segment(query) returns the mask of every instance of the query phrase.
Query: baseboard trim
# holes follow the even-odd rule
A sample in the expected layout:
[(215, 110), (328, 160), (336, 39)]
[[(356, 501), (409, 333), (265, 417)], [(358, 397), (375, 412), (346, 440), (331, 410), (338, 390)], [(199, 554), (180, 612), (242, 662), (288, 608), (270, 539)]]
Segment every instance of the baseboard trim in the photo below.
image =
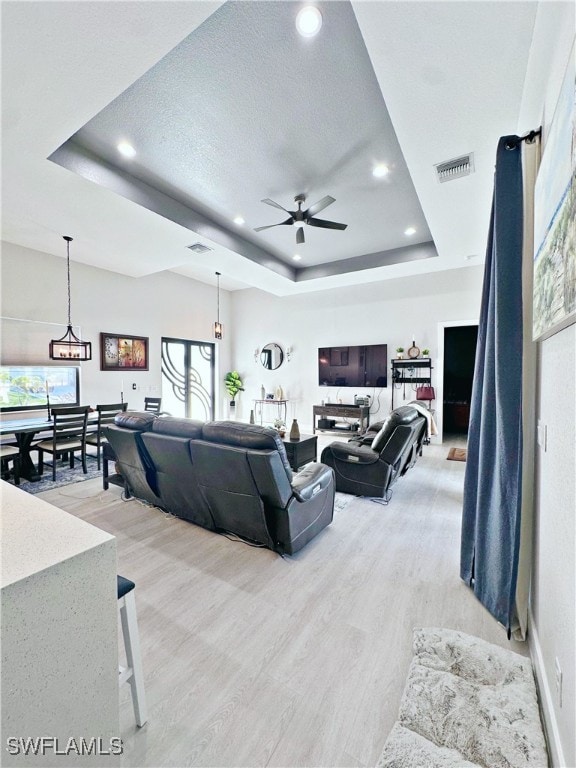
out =
[(528, 614), (528, 637), (530, 654), (535, 672), (539, 693), (540, 704), (543, 718), (543, 724), (549, 751), (550, 760), (552, 768), (561, 768), (566, 765), (553, 703), (552, 691), (549, 684), (545, 669), (543, 655), (531, 608)]

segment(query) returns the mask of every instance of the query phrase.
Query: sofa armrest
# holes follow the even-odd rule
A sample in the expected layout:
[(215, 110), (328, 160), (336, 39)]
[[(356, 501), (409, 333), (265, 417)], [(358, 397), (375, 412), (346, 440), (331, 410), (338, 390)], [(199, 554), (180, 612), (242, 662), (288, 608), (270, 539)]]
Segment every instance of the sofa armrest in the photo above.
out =
[(320, 463), (310, 463), (304, 467), (301, 471), (294, 475), (292, 482), (292, 489), (295, 497), (302, 502), (309, 500), (326, 489), (334, 482), (332, 469)]
[(335, 460), (357, 464), (372, 464), (378, 462), (379, 458), (379, 454), (374, 451), (368, 446), (349, 443), (335, 442), (326, 447), (323, 451), (330, 451)]

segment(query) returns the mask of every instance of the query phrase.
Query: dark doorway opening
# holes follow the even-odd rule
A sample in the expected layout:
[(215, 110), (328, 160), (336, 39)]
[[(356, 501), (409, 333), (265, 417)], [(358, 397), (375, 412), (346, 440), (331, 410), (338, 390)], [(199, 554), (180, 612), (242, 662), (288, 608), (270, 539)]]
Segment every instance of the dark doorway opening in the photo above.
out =
[(459, 327), (445, 327), (444, 332), (444, 366), (443, 377), (444, 381), (443, 416), (443, 434), (468, 434), (471, 398), (478, 330), (478, 326), (461, 326)]

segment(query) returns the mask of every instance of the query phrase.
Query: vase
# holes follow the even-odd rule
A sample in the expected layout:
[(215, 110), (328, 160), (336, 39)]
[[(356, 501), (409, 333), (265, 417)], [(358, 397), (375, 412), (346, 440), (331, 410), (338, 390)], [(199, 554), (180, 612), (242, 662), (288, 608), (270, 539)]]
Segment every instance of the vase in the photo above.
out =
[(236, 402), (232, 399), (229, 403), (229, 419), (231, 420), (235, 420), (236, 418)]
[(297, 419), (293, 419), (293, 421), (290, 432), (290, 440), (299, 440), (300, 438), (300, 432), (299, 427), (297, 421)]
[(251, 410), (250, 413), (249, 423), (253, 425), (254, 423), (255, 425), (255, 419), (254, 410)]

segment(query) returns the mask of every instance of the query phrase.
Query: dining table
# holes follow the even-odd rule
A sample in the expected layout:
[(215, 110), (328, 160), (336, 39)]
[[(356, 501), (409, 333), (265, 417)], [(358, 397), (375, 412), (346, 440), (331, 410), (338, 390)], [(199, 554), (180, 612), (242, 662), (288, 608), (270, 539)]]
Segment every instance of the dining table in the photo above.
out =
[[(53, 420), (44, 414), (40, 416), (25, 419), (9, 420), (0, 421), (0, 437), (14, 435), (20, 454), (20, 476), (32, 482), (40, 480), (40, 475), (36, 466), (33, 462), (30, 453), (34, 439), (38, 436), (42, 438), (50, 438), (53, 432)], [(90, 412), (88, 418), (88, 424), (97, 424), (98, 414)]]

